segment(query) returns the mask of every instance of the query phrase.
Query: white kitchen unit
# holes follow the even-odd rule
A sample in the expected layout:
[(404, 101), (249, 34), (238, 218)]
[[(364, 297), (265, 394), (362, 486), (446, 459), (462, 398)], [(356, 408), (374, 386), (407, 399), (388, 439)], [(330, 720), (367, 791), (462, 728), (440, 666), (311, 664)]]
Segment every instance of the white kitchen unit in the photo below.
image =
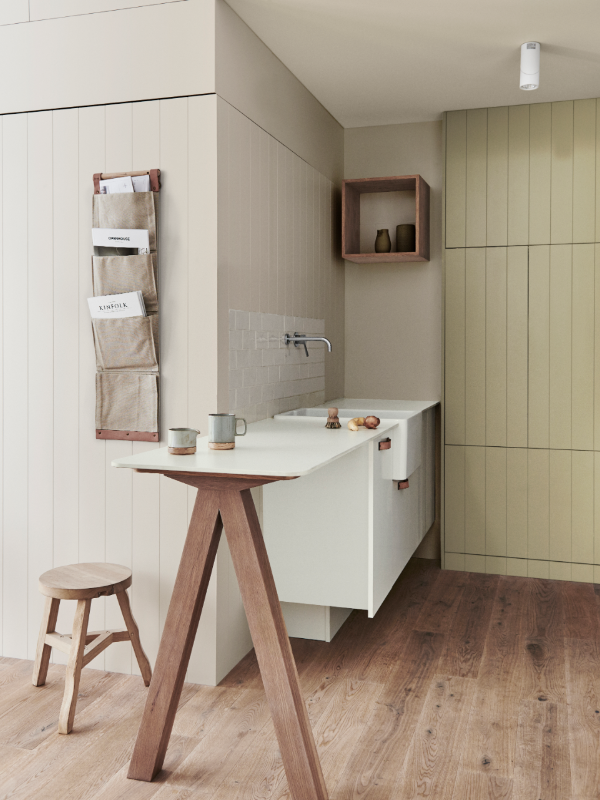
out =
[[(330, 641), (352, 609), (365, 609), (373, 617), (408, 561), (435, 520), (435, 402), (399, 402), (372, 400), (336, 399), (326, 405), (338, 407), (342, 430), (326, 430), (329, 437), (348, 436), (346, 423), (351, 417), (372, 414), (382, 418), (381, 428), (396, 423), (377, 438), (341, 457), (319, 470), (291, 482), (280, 482), (263, 487), (263, 530), (279, 595), (290, 635)], [(296, 410), (276, 417), (277, 421), (304, 422), (311, 434), (316, 423), (325, 425), (327, 411), (325, 407)], [(378, 442), (390, 438), (391, 449), (380, 450)], [(399, 481), (407, 481), (408, 488), (399, 489)]]

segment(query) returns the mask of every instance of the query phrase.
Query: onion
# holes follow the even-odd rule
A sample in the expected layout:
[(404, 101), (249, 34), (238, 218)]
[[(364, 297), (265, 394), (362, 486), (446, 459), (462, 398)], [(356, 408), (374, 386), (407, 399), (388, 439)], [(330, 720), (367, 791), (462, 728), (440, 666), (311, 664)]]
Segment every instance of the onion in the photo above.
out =
[(364, 426), (369, 429), (374, 429), (378, 427), (380, 423), (380, 419), (377, 417), (372, 415), (365, 418)]

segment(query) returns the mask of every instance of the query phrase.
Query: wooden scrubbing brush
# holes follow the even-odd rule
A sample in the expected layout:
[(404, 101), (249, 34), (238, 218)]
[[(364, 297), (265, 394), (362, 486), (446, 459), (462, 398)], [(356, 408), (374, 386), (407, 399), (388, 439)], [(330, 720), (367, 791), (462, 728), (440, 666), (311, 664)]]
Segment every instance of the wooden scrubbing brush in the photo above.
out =
[(325, 427), (329, 429), (336, 429), (341, 428), (341, 424), (339, 420), (338, 413), (338, 408), (332, 407), (328, 409), (328, 417), (327, 422)]

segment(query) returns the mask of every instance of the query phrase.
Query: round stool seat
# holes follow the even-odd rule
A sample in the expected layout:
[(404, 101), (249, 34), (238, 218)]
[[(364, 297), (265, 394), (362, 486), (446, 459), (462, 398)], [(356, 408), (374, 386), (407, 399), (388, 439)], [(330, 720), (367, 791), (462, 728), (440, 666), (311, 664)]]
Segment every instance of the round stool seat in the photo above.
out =
[(121, 565), (106, 563), (82, 563), (58, 567), (43, 573), (39, 579), (39, 589), (42, 594), (51, 598), (85, 600), (107, 595), (117, 594), (126, 590), (132, 584), (132, 573), (130, 569)]

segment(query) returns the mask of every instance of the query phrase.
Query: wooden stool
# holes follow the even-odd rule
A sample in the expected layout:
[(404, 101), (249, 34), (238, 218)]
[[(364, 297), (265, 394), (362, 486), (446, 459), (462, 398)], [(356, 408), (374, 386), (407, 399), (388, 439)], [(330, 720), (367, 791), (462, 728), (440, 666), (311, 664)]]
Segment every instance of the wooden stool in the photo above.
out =
[[(114, 642), (131, 641), (145, 685), (149, 686), (152, 675), (151, 667), (141, 645), (138, 628), (132, 613), (126, 589), (133, 583), (131, 569), (119, 565), (103, 563), (83, 563), (51, 569), (39, 578), (39, 591), (47, 597), (40, 630), (33, 673), (33, 686), (43, 686), (46, 680), (52, 646), (68, 654), (64, 695), (59, 717), (58, 732), (67, 735), (72, 729), (82, 668)], [(87, 632), (88, 623), (92, 598), (116, 594), (127, 630), (110, 630)], [(72, 599), (78, 601), (71, 635), (57, 633), (55, 629), (60, 601)]]

